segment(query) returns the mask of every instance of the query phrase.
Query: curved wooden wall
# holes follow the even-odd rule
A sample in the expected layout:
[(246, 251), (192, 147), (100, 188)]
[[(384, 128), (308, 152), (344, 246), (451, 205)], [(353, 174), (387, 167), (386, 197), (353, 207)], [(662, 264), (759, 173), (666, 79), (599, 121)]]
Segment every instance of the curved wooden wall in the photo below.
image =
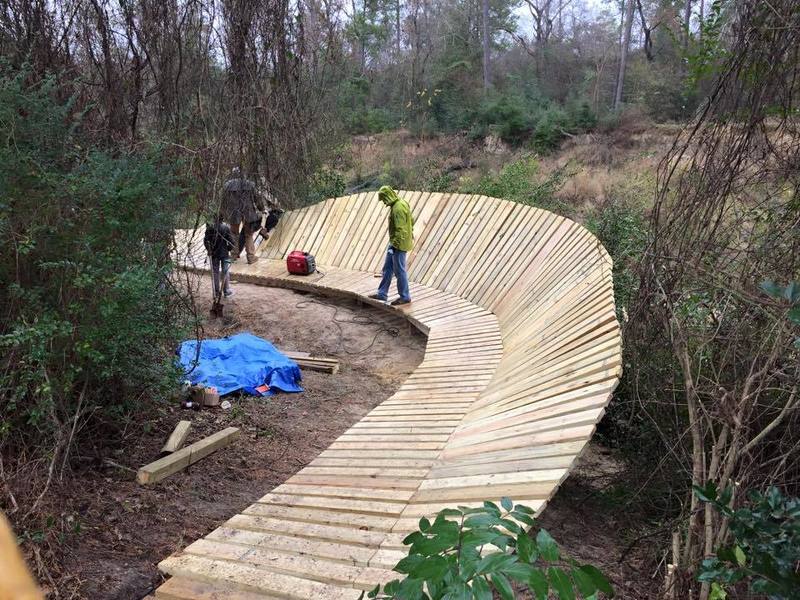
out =
[[(423, 515), (431, 516), (446, 506), (478, 504), (505, 496), (542, 510), (593, 433), (621, 373), (620, 334), (615, 316), (610, 258), (596, 238), (575, 222), (537, 208), (482, 196), (412, 192), (398, 192), (412, 204), (415, 245), (408, 258), (413, 303), (397, 309), (429, 336), (424, 360), (397, 392), (344, 434), (306, 468), (229, 522), (160, 565), (173, 578), (157, 591), (157, 598), (210, 598), (236, 591), (237, 597), (358, 598), (360, 591), (395, 576), (389, 570), (403, 555), (401, 540)], [(387, 243), (387, 208), (371, 192), (330, 200), (287, 214), (260, 251), (261, 261), (254, 265), (237, 264), (233, 272), (242, 280), (362, 298), (375, 291)], [(288, 276), (283, 260), (295, 248), (313, 253), (323, 273), (308, 277)], [(203, 266), (202, 240), (185, 233), (176, 239), (190, 248), (188, 265)]]

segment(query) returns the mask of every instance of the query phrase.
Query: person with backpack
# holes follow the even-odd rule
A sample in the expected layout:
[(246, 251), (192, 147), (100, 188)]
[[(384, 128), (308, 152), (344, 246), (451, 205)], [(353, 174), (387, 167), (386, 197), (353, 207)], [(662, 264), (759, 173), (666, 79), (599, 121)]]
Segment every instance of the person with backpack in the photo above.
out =
[[(225, 220), (229, 223), (235, 244), (232, 254), (232, 259), (236, 260), (243, 249), (245, 250), (248, 264), (256, 263), (258, 259), (255, 253), (252, 224), (261, 220), (261, 215), (265, 208), (263, 199), (257, 191), (254, 183), (243, 177), (240, 169), (236, 167), (232, 171), (230, 178), (223, 184), (222, 201), (222, 210)], [(240, 238), (240, 228), (243, 235), (241, 245), (237, 243)]]
[(207, 223), (204, 238), (204, 246), (211, 259), (212, 281), (215, 307), (220, 301), (221, 291), (226, 298), (233, 295), (230, 282), (230, 271), (231, 263), (230, 252), (235, 247), (235, 243), (231, 228), (224, 220), (223, 212), (219, 212), (216, 217), (214, 223)]

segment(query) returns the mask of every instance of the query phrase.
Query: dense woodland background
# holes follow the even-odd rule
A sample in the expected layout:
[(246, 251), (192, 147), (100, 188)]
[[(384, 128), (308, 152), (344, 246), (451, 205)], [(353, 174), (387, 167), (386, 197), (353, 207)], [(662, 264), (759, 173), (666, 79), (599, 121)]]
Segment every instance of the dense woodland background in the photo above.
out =
[[(765, 582), (796, 582), (800, 545), (800, 514), (786, 499), (800, 492), (798, 396), (800, 337), (800, 136), (797, 129), (800, 8), (790, 0), (330, 0), (0, 0), (0, 286), (0, 508), (10, 515), (41, 575), (59, 561), (59, 536), (80, 535), (41, 509), (80, 454), (108, 455), (138, 405), (166, 399), (177, 385), (170, 348), (198, 325), (198, 307), (169, 260), (173, 227), (200, 224), (218, 206), (220, 185), (236, 164), (288, 208), (387, 183), (396, 187), (486, 194), (547, 208), (579, 220), (597, 234), (615, 259), (615, 290), (625, 337), (625, 376), (600, 430), (600, 440), (625, 458), (626, 470), (608, 489), (611, 509), (645, 514), (650, 527), (632, 542), (653, 545), (653, 565), (668, 598), (713, 597), (711, 580), (735, 584), (737, 576), (712, 558), (739, 534), (709, 500), (719, 491), (735, 507), (747, 502), (747, 493), (777, 487), (768, 510), (791, 513), (790, 543), (738, 542), (752, 560), (739, 588), (746, 589), (761, 566)], [(720, 571), (699, 583), (698, 572)], [(758, 551), (771, 556), (754, 567)]]

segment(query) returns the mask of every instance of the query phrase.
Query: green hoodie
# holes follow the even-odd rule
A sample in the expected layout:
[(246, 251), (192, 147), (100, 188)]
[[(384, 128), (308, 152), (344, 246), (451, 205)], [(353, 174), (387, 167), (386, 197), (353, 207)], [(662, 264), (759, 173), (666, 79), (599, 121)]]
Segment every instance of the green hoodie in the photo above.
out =
[(398, 196), (396, 192), (389, 186), (383, 186), (379, 189), (378, 198), (385, 204), (391, 208), (388, 222), (389, 228), (389, 239), (391, 246), (398, 250), (407, 252), (412, 249), (413, 237), (413, 226), (414, 222), (408, 202)]

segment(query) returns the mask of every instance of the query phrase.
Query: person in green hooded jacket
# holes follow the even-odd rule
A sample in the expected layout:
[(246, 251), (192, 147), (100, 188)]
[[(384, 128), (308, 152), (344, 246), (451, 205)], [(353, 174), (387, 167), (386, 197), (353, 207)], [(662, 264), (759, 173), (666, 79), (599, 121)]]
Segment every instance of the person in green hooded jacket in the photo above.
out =
[(383, 268), (382, 277), (377, 293), (370, 295), (371, 298), (387, 301), (392, 275), (396, 277), (399, 297), (393, 301), (391, 305), (399, 305), (408, 304), (411, 300), (406, 265), (406, 257), (413, 244), (413, 219), (410, 206), (407, 201), (399, 197), (395, 191), (389, 186), (383, 186), (379, 189), (378, 197), (390, 210), (388, 222), (389, 236), (389, 243)]

